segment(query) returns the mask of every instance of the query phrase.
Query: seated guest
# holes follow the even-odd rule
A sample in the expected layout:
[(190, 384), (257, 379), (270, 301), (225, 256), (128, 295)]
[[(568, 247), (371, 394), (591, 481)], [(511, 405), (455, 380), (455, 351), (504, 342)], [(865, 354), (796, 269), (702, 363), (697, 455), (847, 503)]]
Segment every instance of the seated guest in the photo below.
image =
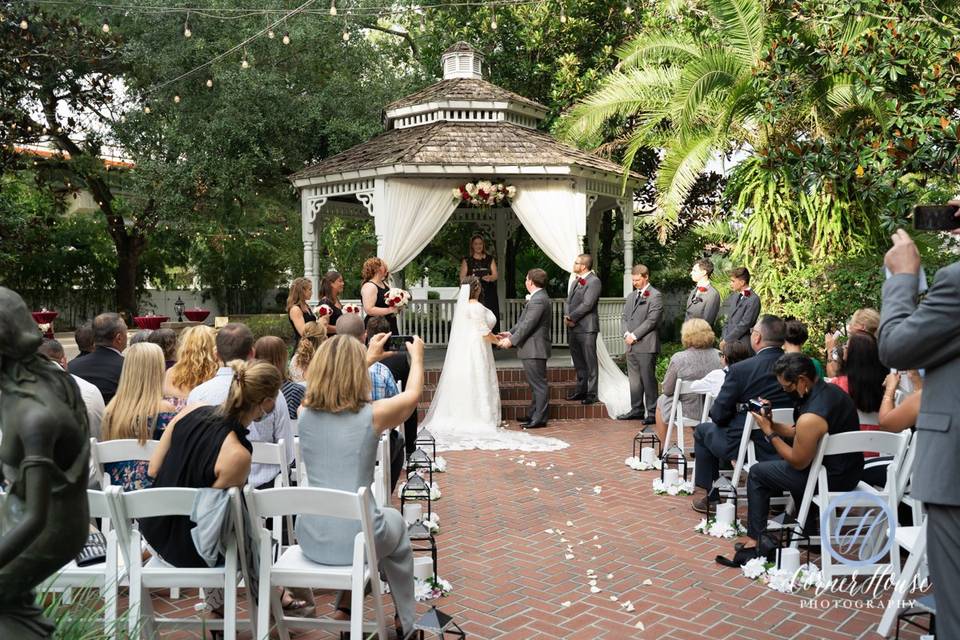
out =
[(190, 392), (200, 384), (213, 378), (219, 367), (215, 344), (216, 330), (202, 324), (185, 329), (180, 336), (176, 359), (176, 363), (166, 371), (164, 379), (164, 397), (180, 409), (185, 406)]
[[(101, 393), (94, 385), (72, 374), (71, 376), (78, 386), (86, 409), (91, 437), (99, 439), (105, 407)], [(54, 339), (45, 338), (38, 349), (39, 353), (58, 365), (62, 369), (66, 371), (68, 366), (64, 350), (60, 342)]]
[[(142, 445), (148, 440), (159, 440), (167, 426), (176, 415), (176, 408), (162, 398), (162, 385), (164, 373), (163, 352), (159, 346), (149, 343), (132, 344), (127, 350), (117, 393), (107, 406), (104, 414), (101, 440), (135, 439)], [(121, 486), (125, 492), (147, 488), (151, 485), (147, 473), (147, 461), (127, 460), (104, 464), (104, 470), (111, 476), (111, 484)]]
[(177, 334), (174, 330), (167, 328), (161, 328), (151, 332), (148, 341), (161, 347), (164, 353), (165, 369), (168, 370), (176, 363), (177, 338)]
[(287, 346), (284, 340), (275, 336), (265, 336), (258, 339), (254, 345), (254, 351), (258, 359), (271, 363), (280, 371), (283, 379), (281, 390), (286, 402), (289, 416), (291, 420), (297, 419), (298, 411), (300, 407), (305, 390), (304, 384), (292, 381), (289, 376), (287, 360)]
[(721, 389), (730, 365), (752, 357), (752, 352), (749, 346), (739, 342), (728, 344), (724, 344), (720, 351), (721, 368), (712, 370), (698, 380), (692, 381), (692, 389), (694, 393), (708, 394), (714, 398), (718, 395)]
[(148, 342), (152, 334), (152, 330), (147, 329), (143, 329), (136, 332), (133, 337), (129, 339), (129, 345), (141, 343)]
[[(783, 354), (784, 324), (782, 319), (773, 315), (765, 315), (760, 317), (751, 334), (752, 345), (756, 355), (730, 366), (721, 389), (715, 399), (710, 412), (711, 421), (698, 425), (695, 430), (695, 493), (693, 501), (693, 509), (704, 513), (707, 508), (707, 495), (718, 476), (721, 462), (735, 461), (746, 419), (746, 405), (751, 399), (766, 398), (776, 408), (790, 407), (793, 403), (778, 383), (773, 371), (774, 365)], [(763, 460), (777, 457), (773, 447), (755, 431), (751, 436), (755, 444), (757, 459)]]
[[(784, 349), (784, 353), (804, 353), (802, 348), (809, 338), (809, 333), (806, 325), (802, 322), (792, 317), (785, 318), (786, 327)], [(819, 359), (810, 357), (817, 371), (818, 378), (823, 378), (826, 374), (822, 363)]]
[[(405, 388), (410, 370), (409, 358), (405, 352), (389, 352), (381, 361), (391, 372), (395, 381)], [(407, 457), (416, 450), (416, 438), (418, 430), (418, 414), (415, 410), (405, 422), (403, 432), (405, 447), (405, 452)], [(391, 332), (391, 325), (389, 317), (366, 317), (367, 339), (372, 336)]]
[[(878, 430), (893, 433), (898, 433), (914, 428), (920, 413), (920, 408), (922, 397), (922, 382), (916, 370), (912, 370), (907, 373), (913, 378), (916, 391), (906, 396), (900, 403), (896, 405), (896, 394), (898, 390), (901, 377), (899, 373), (889, 373), (885, 379), (884, 392), (878, 413), (879, 421)], [(865, 460), (863, 480), (869, 484), (878, 487), (885, 487), (887, 476), (887, 467), (892, 460), (892, 456), (876, 456)]]
[[(776, 546), (773, 542), (759, 540), (768, 522), (771, 496), (788, 490), (799, 506), (806, 486), (810, 466), (815, 456), (821, 439), (828, 433), (832, 435), (859, 430), (859, 421), (856, 408), (851, 398), (840, 389), (818, 378), (811, 359), (801, 354), (786, 354), (775, 363), (774, 372), (782, 390), (799, 402), (794, 410), (795, 426), (774, 423), (765, 415), (753, 414), (765, 440), (774, 447), (780, 459), (760, 461), (751, 468), (747, 480), (748, 520), (748, 536), (758, 543), (760, 555), (766, 555)], [(854, 489), (860, 483), (863, 467), (862, 453), (854, 452), (823, 457), (823, 465), (827, 472), (830, 491), (846, 491)], [(737, 560), (755, 555), (756, 547), (738, 548)], [(808, 531), (813, 521), (811, 517), (806, 524)]]
[(127, 346), (127, 327), (123, 319), (116, 312), (97, 315), (92, 324), (95, 346), (94, 352), (82, 358), (76, 358), (68, 365), (69, 372), (95, 385), (102, 394), (104, 402), (109, 404), (116, 392), (123, 364), (122, 352)]
[[(301, 448), (310, 486), (355, 492), (361, 487), (369, 488), (373, 480), (377, 445), (382, 432), (398, 424), (417, 408), (423, 385), (423, 342), (418, 337), (407, 347), (412, 361), (407, 389), (395, 397), (371, 402), (371, 387), (367, 361), (370, 355), (359, 341), (350, 336), (338, 335), (325, 342), (309, 367), (307, 390), (301, 416)], [(379, 569), (386, 575), (399, 619), (399, 637), (412, 637), (415, 614), (413, 557), (406, 524), (400, 512), (390, 507), (375, 507), (373, 518), (376, 549), (380, 559)], [(352, 560), (354, 540), (360, 524), (332, 518), (303, 516), (297, 519), (296, 534), (305, 556), (314, 562), (331, 565), (349, 564)], [(341, 592), (337, 605), (339, 612), (348, 613), (343, 604), (348, 601)], [(372, 341), (370, 352), (381, 349), (382, 341)]]
[[(180, 487), (226, 489), (233, 487), (241, 488), (246, 484), (251, 468), (252, 445), (247, 437), (248, 429), (257, 417), (273, 411), (281, 382), (280, 374), (273, 365), (263, 362), (245, 362), (234, 359), (226, 369), (231, 372), (226, 382), (228, 389), (224, 402), (218, 406), (189, 406), (167, 427), (150, 461), (149, 470), (155, 488)], [(141, 533), (152, 549), (167, 563), (176, 567), (204, 567), (208, 566), (196, 549), (191, 533), (195, 525), (188, 516), (166, 516), (141, 519), (139, 523)], [(222, 591), (207, 589), (207, 603), (222, 616)]]
[[(193, 389), (188, 396), (188, 404), (219, 405), (226, 401), (235, 377), (235, 368), (226, 364), (234, 360), (251, 360), (255, 358), (253, 334), (246, 325), (239, 323), (229, 323), (219, 330), (216, 336), (216, 348), (217, 356), (223, 364), (212, 378)], [(256, 418), (250, 426), (247, 437), (251, 441), (276, 443), (284, 438), (287, 460), (292, 462), (294, 458), (294, 439), (286, 402), (279, 388), (283, 382), (278, 382), (275, 400), (266, 412), (256, 414)], [(278, 465), (262, 464), (252, 464), (248, 480), (252, 486), (259, 488), (272, 487), (273, 482), (280, 470)]]
[(93, 352), (95, 348), (94, 336), (92, 327), (92, 323), (88, 321), (80, 325), (75, 331), (74, 337), (79, 353), (74, 359), (80, 358)]
[(727, 319), (723, 329), (721, 345), (732, 342), (740, 342), (750, 346), (750, 333), (760, 315), (761, 305), (759, 297), (750, 289), (750, 273), (746, 267), (739, 267), (730, 272), (731, 293), (724, 303), (725, 314)]
[(319, 304), (328, 306), (331, 310), (326, 329), (328, 336), (338, 333), (336, 326), (339, 319), (342, 315), (342, 304), (340, 300), (345, 284), (342, 275), (336, 271), (332, 270), (327, 272), (320, 283), (320, 295)]
[[(870, 334), (862, 332), (851, 334), (846, 344), (839, 374), (830, 381), (849, 394), (858, 410), (861, 430), (879, 430), (879, 411), (884, 391), (884, 385), (889, 371), (880, 361), (877, 340)], [(864, 457), (876, 457), (876, 453), (867, 451)]]
[[(846, 336), (851, 336), (856, 333), (867, 333), (876, 338), (878, 334), (880, 322), (880, 313), (873, 308), (863, 308), (854, 312), (846, 326)], [(826, 369), (826, 377), (833, 377), (837, 375), (842, 357), (842, 353), (836, 342), (838, 334), (828, 333), (825, 337), (825, 348), (827, 360)]]
[[(671, 357), (662, 385), (662, 393), (656, 402), (656, 432), (661, 442), (665, 443), (667, 428), (673, 407), (673, 398), (678, 378), (686, 381), (699, 380), (710, 372), (721, 368), (721, 362), (717, 351), (714, 347), (715, 335), (710, 325), (700, 318), (694, 318), (684, 322), (681, 329), (681, 342), (685, 349), (676, 353)], [(700, 417), (702, 410), (702, 399), (700, 395), (688, 394), (681, 397), (682, 403), (682, 414), (687, 417)]]
[(289, 365), (290, 378), (295, 382), (304, 382), (305, 374), (312, 358), (319, 347), (326, 338), (326, 321), (321, 322), (309, 322), (304, 325), (303, 334), (298, 343), (294, 354)]

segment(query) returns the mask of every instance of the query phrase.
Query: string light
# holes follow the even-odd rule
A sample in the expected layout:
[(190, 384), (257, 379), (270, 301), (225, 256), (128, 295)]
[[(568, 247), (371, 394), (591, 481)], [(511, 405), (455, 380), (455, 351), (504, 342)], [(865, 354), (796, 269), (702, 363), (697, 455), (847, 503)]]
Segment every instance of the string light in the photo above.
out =
[(268, 29), (267, 35), (268, 39), (274, 39), (275, 37), (275, 33), (271, 28), (269, 31)]
[(633, 11), (632, 7), (628, 1), (624, 10), (624, 15), (628, 16), (632, 14), (634, 12)]
[(248, 69), (250, 65), (249, 64), (247, 57), (246, 51), (244, 50), (243, 58), (242, 59), (241, 64), (241, 68), (244, 69)]
[(567, 21), (567, 17), (565, 13), (564, 5), (561, 2), (560, 7), (560, 16), (559, 18), (561, 23), (565, 24)]
[(494, 9), (491, 10), (492, 16), (490, 26), (492, 30), (497, 30), (498, 24), (497, 26), (496, 14)]
[(175, 95), (173, 98), (174, 103), (178, 104), (181, 102), (181, 98), (179, 95)]
[(151, 112), (151, 110), (149, 106), (145, 106), (144, 109), (144, 113), (146, 114), (150, 114)]
[(349, 41), (350, 37), (350, 32), (346, 30), (343, 31), (342, 38), (344, 42), (345, 42)]
[(20, 21), (19, 25), (21, 30), (26, 30), (29, 28), (29, 24), (27, 20), (25, 18)]
[(110, 32), (110, 28), (109, 24), (107, 20), (104, 20), (104, 21), (101, 28), (102, 32), (106, 34)]
[(334, 16), (338, 15), (337, 14), (337, 9), (335, 4), (335, 0), (331, 0), (330, 8), (329, 11), (329, 15)]
[(206, 85), (208, 88), (212, 88), (214, 83), (213, 79), (212, 78), (208, 78), (206, 81)]
[(289, 34), (290, 33), (285, 32), (282, 39), (282, 43), (285, 45), (289, 45), (291, 40)]

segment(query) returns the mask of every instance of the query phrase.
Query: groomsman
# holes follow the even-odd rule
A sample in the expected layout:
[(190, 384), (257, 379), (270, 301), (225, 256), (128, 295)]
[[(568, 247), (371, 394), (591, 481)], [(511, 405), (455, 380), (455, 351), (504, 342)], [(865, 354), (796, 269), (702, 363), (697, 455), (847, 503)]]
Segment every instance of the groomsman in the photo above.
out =
[(727, 321), (723, 329), (721, 345), (728, 343), (740, 342), (750, 347), (750, 334), (761, 313), (761, 304), (759, 298), (750, 288), (750, 272), (745, 266), (732, 270), (730, 280), (732, 292), (724, 304)]
[(622, 327), (626, 351), (626, 357), (631, 397), (631, 411), (616, 418), (623, 420), (630, 419), (642, 419), (645, 425), (654, 424), (658, 389), (656, 377), (656, 362), (660, 347), (658, 330), (662, 317), (663, 306), (661, 292), (650, 285), (648, 267), (639, 263), (632, 270), (633, 291), (626, 300), (622, 316)]
[(599, 329), (598, 304), (602, 287), (601, 281), (592, 271), (592, 255), (582, 254), (576, 258), (573, 268), (574, 278), (571, 282), (566, 303), (565, 323), (568, 328), (568, 340), (571, 354), (577, 377), (577, 386), (575, 392), (567, 397), (567, 400), (579, 400), (585, 405), (596, 403), (598, 399), (598, 373), (597, 340)]
[(712, 262), (706, 258), (695, 261), (690, 273), (691, 278), (696, 284), (688, 297), (684, 321), (693, 318), (702, 318), (713, 327), (720, 309), (720, 295), (712, 285), (710, 279), (714, 269)]

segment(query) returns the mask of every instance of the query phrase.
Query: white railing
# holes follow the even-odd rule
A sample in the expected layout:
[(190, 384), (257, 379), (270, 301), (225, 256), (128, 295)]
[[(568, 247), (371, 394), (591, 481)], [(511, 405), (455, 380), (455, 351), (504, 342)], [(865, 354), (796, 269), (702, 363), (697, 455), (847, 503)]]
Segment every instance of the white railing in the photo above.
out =
[[(456, 300), (415, 300), (400, 314), (399, 323), (401, 333), (408, 335), (415, 334), (423, 338), (427, 346), (445, 346), (448, 342)], [(625, 352), (620, 323), (624, 302), (622, 298), (601, 298), (599, 305), (600, 330), (610, 355), (619, 355)], [(557, 346), (564, 346), (568, 345), (567, 328), (563, 322), (564, 312), (564, 299), (552, 299), (551, 326), (552, 345)], [(520, 299), (507, 299), (505, 308), (501, 310), (501, 323), (503, 330), (508, 330), (516, 321), (526, 300)]]

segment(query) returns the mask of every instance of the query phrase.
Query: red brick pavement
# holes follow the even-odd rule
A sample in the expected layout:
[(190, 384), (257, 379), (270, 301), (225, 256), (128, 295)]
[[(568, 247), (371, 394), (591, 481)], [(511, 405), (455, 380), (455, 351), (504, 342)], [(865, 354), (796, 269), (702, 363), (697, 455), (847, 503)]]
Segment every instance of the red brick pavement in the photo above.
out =
[[(609, 639), (632, 638), (681, 640), (696, 639), (878, 638), (874, 630), (883, 611), (833, 605), (825, 609), (800, 608), (807, 596), (779, 594), (744, 578), (738, 571), (714, 564), (715, 554), (731, 555), (733, 542), (700, 536), (691, 530), (701, 517), (689, 508), (689, 497), (654, 496), (650, 485), (655, 473), (632, 471), (623, 464), (637, 425), (609, 420), (554, 422), (542, 434), (564, 439), (572, 446), (559, 452), (537, 453), (471, 451), (443, 453), (449, 464), (449, 472), (436, 476), (444, 495), (435, 505), (441, 519), (439, 574), (453, 584), (454, 592), (436, 602), (440, 609), (454, 616), (471, 639)], [(298, 633), (298, 638), (334, 638), (323, 632)], [(588, 572), (594, 570), (600, 593), (591, 593)], [(329, 611), (329, 596), (317, 599), (321, 611)], [(193, 599), (174, 601), (173, 607), (193, 606)], [(619, 604), (631, 601), (636, 610), (629, 614)], [(821, 597), (843, 605), (841, 597)], [(567, 545), (572, 545), (572, 559), (567, 559)], [(189, 637), (177, 632), (163, 637)]]

